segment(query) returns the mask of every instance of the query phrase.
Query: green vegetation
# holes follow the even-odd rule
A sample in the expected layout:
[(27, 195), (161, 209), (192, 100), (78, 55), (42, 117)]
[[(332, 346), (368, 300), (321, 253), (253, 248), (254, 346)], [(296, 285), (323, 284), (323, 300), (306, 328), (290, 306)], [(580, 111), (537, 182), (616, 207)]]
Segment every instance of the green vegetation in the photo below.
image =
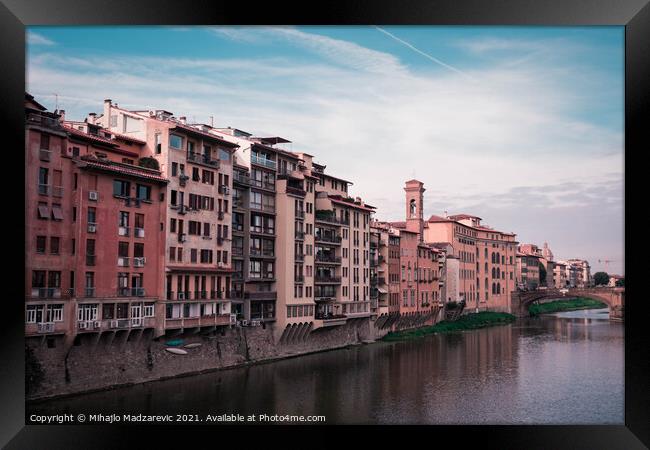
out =
[(385, 336), (382, 340), (387, 341), (397, 341), (417, 338), (428, 335), (438, 333), (444, 333), (481, 328), (497, 325), (503, 325), (513, 322), (516, 318), (512, 315), (507, 313), (489, 312), (480, 312), (461, 316), (458, 320), (452, 322), (448, 321), (442, 321), (432, 326), (424, 327), (405, 331), (390, 333)]
[(584, 309), (604, 308), (608, 305), (596, 300), (587, 298), (575, 298), (577, 299), (555, 301), (541, 304), (530, 305), (529, 312), (531, 316), (536, 316), (540, 314)]
[(595, 285), (607, 285), (609, 282), (609, 275), (605, 272), (596, 272), (593, 277)]
[(142, 167), (152, 169), (159, 170), (159, 164), (157, 160), (155, 158), (151, 157), (144, 157), (139, 159), (138, 163), (140, 167)]

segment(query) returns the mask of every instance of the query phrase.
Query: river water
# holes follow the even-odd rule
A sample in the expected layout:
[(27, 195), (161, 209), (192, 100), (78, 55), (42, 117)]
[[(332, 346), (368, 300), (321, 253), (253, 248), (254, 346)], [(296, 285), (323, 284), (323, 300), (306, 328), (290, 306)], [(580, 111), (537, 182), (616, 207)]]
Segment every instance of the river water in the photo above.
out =
[(202, 419), (206, 415), (237, 414), (324, 415), (328, 424), (624, 424), (624, 328), (621, 322), (610, 322), (606, 309), (573, 311), (517, 320), (514, 324), (450, 334), (429, 336), (412, 341), (363, 345), (252, 366), (169, 380), (29, 405), (30, 413), (48, 414), (77, 413), (94, 414), (193, 414)]

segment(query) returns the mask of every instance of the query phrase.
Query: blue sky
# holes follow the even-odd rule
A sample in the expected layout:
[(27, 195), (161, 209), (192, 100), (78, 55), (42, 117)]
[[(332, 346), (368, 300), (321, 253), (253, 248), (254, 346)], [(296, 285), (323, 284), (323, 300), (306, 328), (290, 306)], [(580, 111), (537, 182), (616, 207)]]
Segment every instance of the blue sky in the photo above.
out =
[(326, 27), (30, 27), (28, 31), (27, 90), (51, 110), (55, 107), (55, 92), (68, 117), (78, 118), (101, 110), (102, 99), (110, 98), (124, 107), (167, 109), (201, 123), (213, 116), (216, 126), (232, 126), (258, 134), (280, 135), (293, 141), (291, 149), (311, 153), (332, 172), (355, 182), (351, 192), (379, 207), (377, 218), (384, 220), (403, 219), (403, 181), (417, 176), (426, 185), (425, 214), (473, 212), (494, 228), (517, 232), (520, 242), (548, 243), (559, 258), (586, 257), (595, 269), (606, 268), (596, 260), (610, 258), (609, 273), (623, 272), (623, 139), (624, 27), (463, 27), (394, 26)]

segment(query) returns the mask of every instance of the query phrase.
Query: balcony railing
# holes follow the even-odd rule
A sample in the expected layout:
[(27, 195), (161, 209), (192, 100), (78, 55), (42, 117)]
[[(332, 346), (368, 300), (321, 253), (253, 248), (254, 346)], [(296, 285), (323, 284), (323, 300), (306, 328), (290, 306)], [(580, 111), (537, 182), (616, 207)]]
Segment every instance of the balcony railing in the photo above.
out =
[(117, 291), (117, 295), (120, 297), (136, 296), (140, 297), (145, 296), (145, 289), (141, 287), (119, 287)]
[(189, 152), (186, 160), (193, 162), (212, 166), (218, 168), (219, 166), (219, 160), (213, 159), (208, 155), (197, 153)]
[(244, 298), (252, 300), (276, 300), (277, 298), (277, 292), (273, 291), (268, 291), (270, 292), (244, 292)]
[(252, 233), (256, 233), (270, 235), (274, 235), (275, 233), (275, 229), (273, 228), (265, 228), (253, 226), (250, 227), (250, 232)]
[(133, 267), (144, 267), (146, 262), (146, 258), (144, 257), (134, 257), (133, 260)]
[(232, 247), (231, 250), (232, 256), (243, 256), (244, 252), (244, 249), (241, 247)]
[(61, 298), (61, 288), (40, 287), (32, 288), (32, 297), (45, 298)]
[(294, 259), (297, 262), (303, 262), (304, 260), (305, 254), (303, 253), (296, 253)]
[(38, 193), (41, 195), (49, 195), (51, 191), (51, 189), (50, 185), (44, 184), (39, 184), (38, 187)]
[(244, 175), (240, 173), (236, 172), (233, 175), (233, 180), (241, 184), (248, 185), (250, 185), (250, 178), (248, 175)]
[(255, 203), (250, 203), (250, 209), (266, 212), (275, 212), (275, 206), (273, 205), (266, 205)]
[(144, 228), (140, 228), (136, 227), (135, 229), (134, 227), (134, 236), (138, 238), (144, 238), (145, 236), (145, 232)]
[(64, 188), (61, 186), (53, 186), (52, 189), (52, 195), (55, 197), (63, 197)]
[(302, 240), (304, 240), (305, 233), (302, 231), (296, 230), (295, 233), (295, 239)]
[(339, 244), (342, 242), (342, 237), (339, 235), (317, 234), (315, 236), (315, 241), (318, 242), (334, 243)]
[(251, 154), (251, 163), (255, 164), (274, 169), (277, 167), (277, 163), (275, 161), (268, 159), (260, 157), (254, 154)]
[(84, 292), (84, 296), (87, 298), (94, 298), (95, 296), (95, 287), (85, 287)]
[(349, 219), (341, 218), (337, 218), (334, 214), (327, 212), (320, 212), (323, 210), (317, 210), (315, 217), (316, 221), (320, 221), (328, 223), (336, 224), (349, 225)]
[(118, 260), (117, 265), (120, 267), (129, 267), (130, 258), (128, 257), (118, 257)]
[(315, 257), (315, 261), (317, 262), (330, 263), (340, 264), (341, 262), (341, 257), (332, 256), (324, 254), (319, 254), (317, 253)]
[(340, 283), (341, 281), (341, 277), (325, 275), (317, 275), (319, 274), (315, 275), (315, 282), (318, 283)]
[(274, 253), (273, 251), (257, 249), (256, 248), (252, 248), (248, 251), (250, 256), (267, 257), (275, 257)]
[(39, 158), (41, 161), (45, 161), (49, 162), (51, 159), (51, 151), (46, 149), (40, 149), (39, 152)]
[(346, 315), (341, 314), (323, 313), (316, 312), (315, 317), (316, 320), (337, 320), (346, 319)]
[(294, 282), (301, 283), (305, 282), (304, 281), (304, 275), (295, 275), (294, 278)]

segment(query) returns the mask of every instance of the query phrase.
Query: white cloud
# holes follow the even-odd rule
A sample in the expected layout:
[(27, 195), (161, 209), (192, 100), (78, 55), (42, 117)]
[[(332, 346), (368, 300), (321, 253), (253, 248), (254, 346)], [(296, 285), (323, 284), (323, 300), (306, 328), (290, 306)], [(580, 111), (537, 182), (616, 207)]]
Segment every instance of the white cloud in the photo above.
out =
[[(217, 125), (237, 127), (258, 134), (280, 135), (293, 141), (292, 149), (313, 154), (330, 172), (355, 182), (350, 191), (379, 208), (378, 218), (400, 220), (403, 216), (403, 181), (416, 176), (427, 187), (427, 215), (469, 208), (484, 209), (485, 222), (515, 232), (525, 231), (527, 240), (562, 242), (554, 251), (572, 256), (591, 245), (578, 235), (567, 241), (560, 226), (553, 226), (546, 235), (535, 214), (520, 213), (525, 204), (539, 213), (563, 211), (565, 218), (554, 216), (553, 220), (570, 228), (575, 216), (565, 213), (569, 206), (584, 213), (622, 203), (623, 131), (601, 126), (573, 112), (576, 107), (610, 86), (569, 66), (556, 67), (540, 56), (513, 66), (497, 64), (467, 72), (478, 82), (472, 84), (452, 71), (411, 71), (397, 57), (345, 41), (289, 28), (233, 28), (226, 31), (211, 31), (231, 39), (243, 38), (290, 43), (321, 58), (306, 63), (274, 56), (269, 44), (268, 57), (256, 60), (239, 59), (122, 57), (110, 58), (74, 58), (51, 53), (30, 58), (28, 68), (28, 88), (32, 94), (59, 92), (59, 103), (69, 117), (82, 117), (88, 112), (100, 110), (102, 98), (110, 98), (126, 107), (163, 108), (204, 123), (212, 115)], [(615, 225), (609, 234), (601, 220), (601, 230), (610, 247), (624, 246)], [(606, 201), (596, 201), (603, 186), (607, 187)], [(522, 49), (536, 45), (520, 41)], [(492, 47), (506, 47), (505, 43), (491, 43)], [(43, 104), (50, 106), (54, 102), (46, 97)], [(554, 191), (551, 186), (559, 186), (564, 190)]]
[(55, 42), (43, 36), (32, 31), (29, 31), (26, 33), (27, 37), (27, 43), (30, 45), (41, 45), (50, 46), (55, 45)]

